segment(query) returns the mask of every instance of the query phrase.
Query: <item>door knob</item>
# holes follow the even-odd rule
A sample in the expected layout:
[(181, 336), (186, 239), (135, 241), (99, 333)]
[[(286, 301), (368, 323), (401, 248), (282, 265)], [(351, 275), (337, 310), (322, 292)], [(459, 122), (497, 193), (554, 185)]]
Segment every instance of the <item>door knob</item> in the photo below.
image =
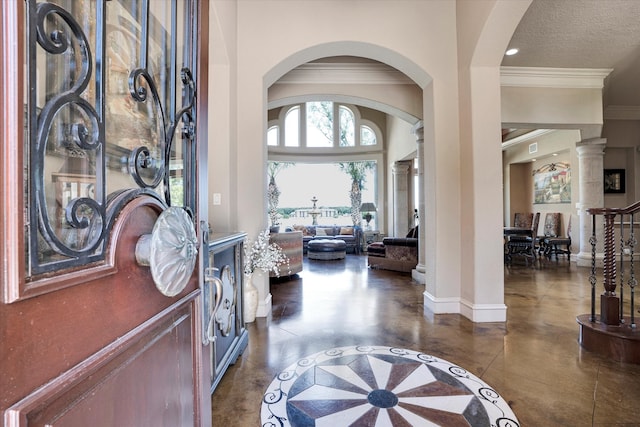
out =
[(177, 295), (184, 290), (193, 272), (197, 260), (198, 242), (194, 226), (191, 218), (184, 209), (177, 207), (168, 207), (159, 217), (154, 226), (151, 234), (142, 235), (136, 245), (135, 256), (139, 265), (150, 267), (155, 286), (164, 295), (170, 297)]

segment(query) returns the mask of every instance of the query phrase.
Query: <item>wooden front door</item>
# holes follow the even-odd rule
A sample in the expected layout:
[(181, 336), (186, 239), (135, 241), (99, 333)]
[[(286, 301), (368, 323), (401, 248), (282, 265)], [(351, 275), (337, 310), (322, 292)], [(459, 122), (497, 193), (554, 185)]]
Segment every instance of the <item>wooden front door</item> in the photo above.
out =
[[(0, 172), (1, 176), (0, 249), (2, 276), (0, 308), (0, 426), (211, 426), (209, 349), (203, 345), (200, 263), (204, 252), (198, 218), (206, 218), (206, 204), (198, 201), (202, 195), (196, 178), (207, 173), (196, 161), (205, 126), (206, 98), (194, 96), (200, 91), (206, 94), (207, 1), (65, 0), (42, 2), (23, 0), (0, 2), (1, 106)], [(160, 237), (161, 249), (151, 249), (154, 267), (144, 266), (142, 236), (157, 233), (158, 218), (172, 206), (182, 208), (194, 233), (194, 246), (185, 245), (180, 231)], [(171, 281), (182, 273), (186, 278), (174, 293), (161, 290), (156, 283)], [(180, 258), (195, 260), (195, 268), (184, 273)], [(167, 245), (177, 249), (178, 255), (165, 257)]]

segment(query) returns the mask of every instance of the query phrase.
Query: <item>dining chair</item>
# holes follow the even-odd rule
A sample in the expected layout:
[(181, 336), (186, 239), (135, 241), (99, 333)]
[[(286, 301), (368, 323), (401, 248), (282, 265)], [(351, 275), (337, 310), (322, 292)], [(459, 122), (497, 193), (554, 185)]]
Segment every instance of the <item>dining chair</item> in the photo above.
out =
[(507, 255), (505, 258), (510, 264), (514, 255), (519, 255), (524, 257), (527, 264), (530, 258), (534, 263), (537, 260), (536, 249), (537, 232), (539, 223), (540, 213), (539, 212), (532, 214), (533, 220), (530, 226), (529, 231), (525, 234), (508, 236), (507, 247)]
[(544, 241), (545, 238), (549, 237), (551, 238), (560, 236), (561, 232), (561, 224), (562, 214), (559, 212), (549, 212), (545, 214), (545, 219), (542, 230), (543, 234), (536, 237), (536, 247), (539, 254), (543, 254), (546, 248)]
[(544, 253), (547, 259), (551, 259), (554, 254), (557, 262), (559, 254), (567, 256), (567, 260), (570, 260), (571, 250), (571, 214), (567, 226), (566, 237), (547, 237), (543, 239)]
[(531, 228), (534, 217), (534, 213), (515, 213), (514, 216), (514, 220), (513, 227), (524, 228)]

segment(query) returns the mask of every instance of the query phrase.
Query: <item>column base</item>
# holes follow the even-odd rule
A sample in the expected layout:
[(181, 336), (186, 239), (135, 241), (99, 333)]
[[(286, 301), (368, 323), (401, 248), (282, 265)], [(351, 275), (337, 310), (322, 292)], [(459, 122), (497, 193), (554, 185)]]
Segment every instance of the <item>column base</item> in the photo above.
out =
[(424, 271), (420, 272), (417, 268), (411, 271), (412, 279), (418, 283), (423, 285), (426, 284), (426, 275)]

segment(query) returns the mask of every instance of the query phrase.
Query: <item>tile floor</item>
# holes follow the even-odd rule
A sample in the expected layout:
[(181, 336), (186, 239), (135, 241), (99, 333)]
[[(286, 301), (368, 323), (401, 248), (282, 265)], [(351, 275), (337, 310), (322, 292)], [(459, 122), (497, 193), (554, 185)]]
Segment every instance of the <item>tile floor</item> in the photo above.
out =
[(496, 390), (508, 404), (521, 426), (640, 426), (640, 366), (617, 363), (582, 350), (577, 341), (578, 331), (576, 315), (589, 312), (590, 286), (588, 282), (588, 270), (563, 262), (547, 262), (535, 269), (517, 265), (505, 269), (505, 302), (508, 306), (507, 323), (475, 324), (460, 315), (432, 315), (423, 312), (422, 288), (407, 275), (366, 268), (366, 257), (349, 255), (345, 261), (305, 261), (304, 270), (293, 280), (272, 284), (273, 314), (270, 319), (259, 318), (249, 326), (249, 345), (236, 364), (230, 367), (212, 397), (214, 426), (280, 426), (275, 418), (264, 424), (261, 420), (262, 399), (276, 376), (301, 359), (338, 347), (371, 346), (400, 348), (428, 354), (461, 367)]
[(348, 346), (323, 351), (299, 360), (278, 374), (267, 390), (262, 400), (261, 421), (263, 426), (275, 425), (296, 427), (309, 426), (325, 427), (342, 426), (371, 426), (380, 427), (407, 426), (494, 426), (518, 425), (516, 418), (507, 403), (488, 385), (464, 369), (439, 358), (412, 350), (380, 346)]

